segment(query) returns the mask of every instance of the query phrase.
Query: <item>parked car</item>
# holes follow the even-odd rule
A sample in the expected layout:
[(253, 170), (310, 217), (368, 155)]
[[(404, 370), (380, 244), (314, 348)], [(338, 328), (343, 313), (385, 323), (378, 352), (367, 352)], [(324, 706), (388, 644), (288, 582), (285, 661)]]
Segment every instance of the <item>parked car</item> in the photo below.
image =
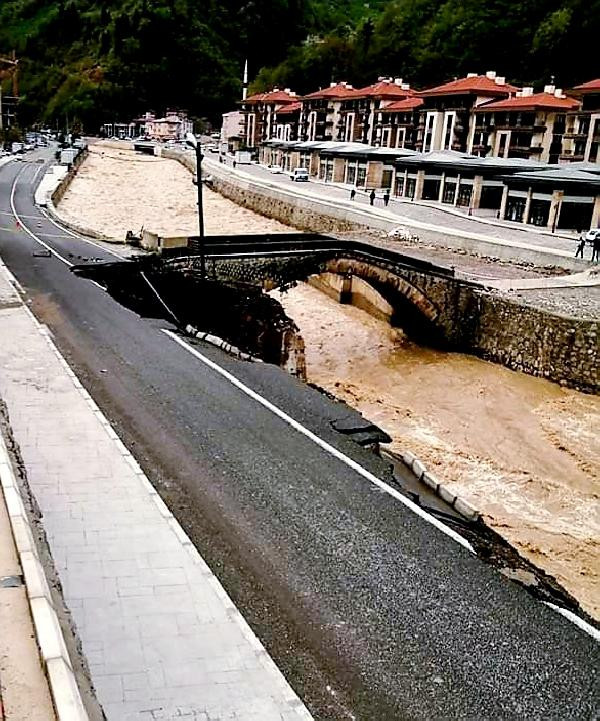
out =
[(283, 172), (283, 169), (281, 165), (275, 164), (273, 164), (268, 166), (268, 168), (270, 172), (275, 174), (279, 174)]
[(598, 229), (590, 229), (587, 233), (585, 237), (585, 239), (588, 244), (592, 245), (597, 238), (600, 238), (600, 228), (596, 228)]
[(309, 182), (309, 177), (308, 172), (306, 168), (295, 168), (290, 175), (290, 179), (295, 182)]

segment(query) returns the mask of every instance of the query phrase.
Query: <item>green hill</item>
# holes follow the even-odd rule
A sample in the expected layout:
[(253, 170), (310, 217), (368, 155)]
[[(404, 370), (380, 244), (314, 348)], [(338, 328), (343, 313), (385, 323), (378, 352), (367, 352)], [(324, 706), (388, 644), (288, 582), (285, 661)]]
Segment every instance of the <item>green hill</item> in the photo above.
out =
[(371, 81), (378, 75), (400, 75), (418, 85), (428, 85), (466, 72), (493, 69), (513, 80), (524, 82), (547, 82), (552, 74), (563, 87), (600, 74), (595, 44), (600, 28), (600, 0), (525, 0), (519, 4), (504, 0), (400, 0), (396, 2), (341, 0), (326, 3), (321, 0), (254, 0), (222, 2), (215, 0), (109, 0), (99, 3), (88, 0), (4, 0), (0, 5), (0, 56), (15, 49), (20, 60), (21, 124), (39, 121), (64, 125), (66, 117), (92, 131), (103, 121), (127, 118), (151, 107), (159, 112), (169, 106), (187, 109), (192, 116), (217, 120), (220, 112), (232, 108), (241, 91), (240, 76), (247, 57), (255, 90), (278, 84), (304, 92), (335, 79), (346, 79), (357, 84)]

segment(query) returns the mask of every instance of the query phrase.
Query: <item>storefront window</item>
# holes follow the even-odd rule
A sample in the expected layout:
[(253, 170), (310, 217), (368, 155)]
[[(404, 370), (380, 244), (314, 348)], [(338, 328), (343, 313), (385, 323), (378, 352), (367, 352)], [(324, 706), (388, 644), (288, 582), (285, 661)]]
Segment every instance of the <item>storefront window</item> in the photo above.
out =
[(454, 203), (455, 194), (456, 190), (456, 181), (446, 180), (444, 184), (444, 188), (443, 192), (442, 201), (443, 203), (452, 204)]
[(346, 180), (347, 184), (354, 185), (356, 178), (356, 165), (353, 163), (348, 163), (347, 170), (347, 176)]
[(357, 180), (356, 185), (359, 187), (364, 187), (366, 178), (366, 164), (362, 163), (359, 163), (357, 171)]

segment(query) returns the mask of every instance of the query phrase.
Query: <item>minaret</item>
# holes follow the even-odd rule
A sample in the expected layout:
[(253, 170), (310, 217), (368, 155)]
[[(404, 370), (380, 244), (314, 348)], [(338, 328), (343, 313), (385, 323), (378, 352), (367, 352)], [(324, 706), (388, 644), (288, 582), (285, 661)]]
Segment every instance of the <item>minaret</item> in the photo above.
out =
[(248, 62), (246, 58), (244, 69), (243, 79), (242, 100), (246, 100), (247, 96), (248, 84)]

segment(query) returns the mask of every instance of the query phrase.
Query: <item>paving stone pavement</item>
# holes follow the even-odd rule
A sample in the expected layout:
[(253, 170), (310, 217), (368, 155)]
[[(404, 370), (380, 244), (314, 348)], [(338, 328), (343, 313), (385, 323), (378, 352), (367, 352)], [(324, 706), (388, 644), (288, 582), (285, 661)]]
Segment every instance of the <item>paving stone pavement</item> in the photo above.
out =
[(50, 549), (62, 583), (66, 605), (72, 613), (99, 700), (109, 721), (142, 721), (158, 719), (192, 719), (200, 721), (298, 721), (312, 718), (131, 456), (55, 348), (43, 326), (39, 326), (12, 288), (5, 269), (0, 263), (0, 393), (8, 407), (13, 433), (21, 449), (32, 491), (40, 507)]

